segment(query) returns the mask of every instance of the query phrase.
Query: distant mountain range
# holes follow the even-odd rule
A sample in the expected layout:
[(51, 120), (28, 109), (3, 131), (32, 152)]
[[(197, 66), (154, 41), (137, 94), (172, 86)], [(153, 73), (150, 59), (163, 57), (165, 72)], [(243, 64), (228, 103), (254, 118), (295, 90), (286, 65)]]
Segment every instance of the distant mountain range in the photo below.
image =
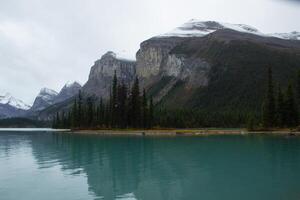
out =
[[(153, 97), (156, 104), (165, 108), (174, 109), (185, 108), (202, 109), (210, 111), (231, 110), (238, 110), (256, 111), (260, 110), (262, 100), (265, 89), (267, 68), (272, 67), (275, 80), (284, 87), (288, 82), (288, 78), (293, 78), (295, 73), (300, 69), (300, 32), (266, 34), (249, 25), (224, 23), (212, 21), (205, 21), (191, 20), (169, 32), (151, 38), (141, 43), (135, 60), (124, 58), (115, 53), (110, 51), (103, 55), (91, 68), (89, 78), (82, 88), (79, 83), (66, 84), (59, 93), (49, 89), (42, 89), (31, 108), (24, 106), (20, 108), (12, 107), (27, 116), (35, 116), (41, 119), (49, 119), (58, 111), (70, 108), (72, 97), (82, 90), (85, 95), (94, 95), (108, 99), (112, 80), (115, 70), (119, 80), (129, 85), (131, 84), (135, 76), (139, 77), (141, 85)], [(1, 110), (2, 117), (9, 117), (20, 114), (7, 109), (6, 114)]]
[(32, 107), (19, 100), (15, 98), (8, 93), (2, 96), (0, 94), (0, 118), (24, 117), (30, 117), (38, 115), (38, 111), (39, 112), (54, 104), (62, 102), (76, 95), (81, 88), (81, 86), (77, 81), (65, 84), (63, 88), (61, 89), (59, 93), (51, 89), (46, 88), (42, 88), (37, 96), (34, 101)]

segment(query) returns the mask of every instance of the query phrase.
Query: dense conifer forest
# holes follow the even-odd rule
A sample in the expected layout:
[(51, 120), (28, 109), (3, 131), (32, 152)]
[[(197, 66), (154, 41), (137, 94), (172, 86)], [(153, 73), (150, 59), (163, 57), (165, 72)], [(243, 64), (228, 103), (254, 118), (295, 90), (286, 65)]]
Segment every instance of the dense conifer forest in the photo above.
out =
[(115, 73), (112, 83), (112, 87), (108, 101), (94, 96), (88, 96), (80, 92), (74, 101), (72, 108), (67, 112), (58, 112), (53, 120), (53, 128), (60, 128), (86, 129), (117, 128), (123, 129), (128, 128), (137, 128), (141, 129), (158, 128), (185, 128), (218, 127), (229, 128), (247, 127), (248, 129), (267, 128), (284, 128), (297, 127), (299, 120), (298, 116), (300, 105), (300, 70), (298, 73), (297, 80), (290, 80), (286, 88), (281, 87), (273, 78), (272, 68), (270, 67), (266, 75), (266, 86), (263, 104), (260, 112), (255, 111), (251, 112), (240, 110), (217, 111), (213, 112), (203, 109), (187, 109), (183, 108), (171, 109), (167, 109), (160, 105), (154, 106), (152, 98), (148, 96), (145, 90), (141, 90), (137, 76), (131, 87), (119, 82)]

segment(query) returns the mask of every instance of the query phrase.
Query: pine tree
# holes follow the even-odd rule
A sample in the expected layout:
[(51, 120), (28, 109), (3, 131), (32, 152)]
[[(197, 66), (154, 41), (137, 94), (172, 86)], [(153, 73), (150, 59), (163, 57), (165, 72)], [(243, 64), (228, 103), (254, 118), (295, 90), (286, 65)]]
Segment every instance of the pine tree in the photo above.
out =
[(293, 127), (297, 125), (298, 123), (298, 110), (295, 103), (293, 90), (292, 85), (291, 83), (290, 83), (287, 90), (286, 95), (286, 99), (285, 103), (286, 107), (286, 123), (288, 127)]
[(80, 127), (82, 126), (84, 118), (83, 117), (83, 99), (82, 95), (81, 90), (79, 90), (78, 97), (78, 102), (77, 117), (77, 126)]
[(99, 118), (98, 122), (100, 125), (102, 127), (104, 123), (104, 121), (105, 115), (104, 117), (105, 113), (105, 105), (104, 105), (102, 97), (100, 98), (99, 111)]
[(77, 104), (77, 99), (75, 98), (73, 106), (71, 112), (71, 118), (70, 116), (71, 120), (71, 127), (76, 128), (78, 125), (78, 113), (77, 109), (78, 111)]
[(57, 128), (56, 119), (56, 117), (54, 116), (52, 116), (52, 128), (55, 129)]
[(127, 115), (128, 117), (127, 110), (128, 112), (127, 105), (127, 88), (125, 84), (123, 82), (122, 84), (118, 86), (118, 101), (117, 99), (118, 105), (118, 126), (122, 128), (126, 128), (127, 126)]
[(92, 97), (88, 97), (87, 100), (87, 125), (88, 127), (92, 127), (93, 126), (94, 118), (94, 105)]
[(296, 93), (297, 101), (297, 105), (300, 106), (300, 71), (299, 69), (297, 76), (297, 85), (296, 89), (297, 89)]
[(150, 101), (149, 110), (149, 114), (148, 119), (149, 117), (148, 122), (148, 127), (151, 128), (153, 127), (154, 119), (154, 110), (153, 99), (151, 96)]
[(145, 89), (143, 89), (142, 104), (142, 126), (143, 128), (147, 128), (148, 126), (148, 106), (146, 94)]
[(263, 123), (264, 127), (273, 127), (275, 123), (275, 106), (274, 89), (272, 73), (272, 69), (270, 68), (268, 68), (268, 82), (267, 93), (264, 101), (263, 108)]
[(284, 96), (282, 92), (280, 86), (278, 89), (277, 106), (277, 123), (279, 127), (283, 127), (285, 125), (286, 121), (285, 105), (284, 104), (285, 101)]
[(139, 84), (139, 80), (137, 76), (132, 87), (130, 98), (130, 125), (135, 128), (136, 128), (140, 127), (141, 121), (141, 108), (140, 97)]
[(56, 115), (56, 119), (55, 122), (56, 120), (55, 126), (56, 128), (60, 128), (60, 123), (61, 125), (59, 114), (57, 111)]
[(114, 74), (112, 86), (112, 98), (111, 96), (112, 111), (111, 126), (114, 127), (116, 126), (118, 116), (118, 112), (117, 95), (118, 91), (117, 90), (118, 86), (118, 82), (116, 73), (116, 69), (114, 72)]

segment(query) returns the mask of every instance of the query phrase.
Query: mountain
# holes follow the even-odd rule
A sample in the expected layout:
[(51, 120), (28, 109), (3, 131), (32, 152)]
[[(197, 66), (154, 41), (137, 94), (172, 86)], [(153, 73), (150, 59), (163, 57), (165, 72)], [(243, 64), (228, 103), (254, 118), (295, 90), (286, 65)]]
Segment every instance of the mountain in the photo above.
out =
[(136, 71), (150, 95), (154, 96), (154, 100), (160, 105), (167, 108), (174, 109), (180, 108), (203, 109), (212, 111), (245, 109), (257, 111), (260, 110), (263, 95), (265, 88), (267, 69), (269, 66), (273, 68), (275, 80), (283, 86), (287, 85), (288, 80), (287, 77), (293, 78), (295, 73), (300, 69), (300, 41), (288, 34), (265, 34), (250, 26), (238, 24), (238, 25), (215, 22), (201, 22), (193, 20), (170, 32), (154, 37), (142, 43), (137, 55), (137, 64)]
[(37, 112), (35, 111), (40, 111), (51, 105), (55, 102), (55, 99), (58, 94), (57, 92), (51, 89), (46, 88), (42, 88), (39, 93), (35, 99), (32, 108), (31, 106), (31, 111)]
[(74, 96), (78, 93), (81, 88), (81, 86), (78, 82), (74, 81), (75, 82), (70, 82), (66, 83), (59, 93), (51, 89), (46, 88), (42, 88), (39, 93), (35, 99), (33, 106), (31, 107), (31, 111), (37, 112), (42, 110), (45, 109), (50, 106), (64, 101)]
[(78, 94), (79, 90), (83, 89), (82, 88), (81, 84), (76, 81), (72, 82), (70, 82), (66, 83), (59, 93), (49, 89), (47, 89), (45, 93), (43, 90), (45, 89), (42, 89), (40, 94), (36, 98), (38, 106), (40, 101), (41, 102), (40, 106), (37, 107), (40, 109), (32, 110), (32, 112), (27, 112), (27, 116), (34, 117), (34, 119), (45, 120), (51, 120), (51, 116), (57, 112), (59, 110), (67, 109), (65, 107), (69, 108), (73, 99), (72, 98)]
[(69, 82), (64, 85), (64, 86), (57, 95), (58, 96), (55, 96), (53, 104), (54, 103), (58, 103), (66, 100), (78, 94), (79, 90), (81, 90), (81, 84), (75, 81), (76, 82)]
[(134, 60), (127, 59), (125, 58), (119, 57), (116, 53), (109, 51), (100, 58), (102, 59), (97, 60), (90, 70), (89, 78), (87, 82), (83, 87), (83, 92), (89, 94), (94, 94), (100, 97), (107, 98), (109, 95), (110, 90), (113, 77), (115, 72), (120, 82), (124, 82), (126, 84), (130, 84), (135, 76), (135, 68), (136, 64)]
[(11, 94), (7, 93), (4, 95), (0, 95), (0, 118), (8, 118), (24, 115), (26, 111), (31, 107), (20, 100), (19, 100), (13, 97)]
[[(82, 89), (85, 94), (94, 95), (108, 99), (115, 70), (119, 81), (130, 85), (135, 76), (139, 77), (141, 87), (146, 89), (148, 95), (153, 97), (157, 106), (170, 109), (179, 109), (183, 108), (196, 110), (234, 112), (260, 112), (266, 85), (267, 67), (272, 67), (275, 81), (283, 87), (287, 85), (290, 77), (294, 81), (294, 76), (300, 68), (300, 44), (298, 32), (269, 34), (263, 33), (251, 26), (240, 24), (233, 24), (210, 21), (202, 22), (195, 19), (190, 21), (167, 33), (156, 36), (142, 42), (136, 56), (136, 60), (122, 58), (117, 54), (110, 51), (105, 54), (92, 66), (88, 80)], [(72, 101), (70, 99), (48, 107), (42, 112), (42, 116), (47, 118), (60, 110), (69, 109)]]

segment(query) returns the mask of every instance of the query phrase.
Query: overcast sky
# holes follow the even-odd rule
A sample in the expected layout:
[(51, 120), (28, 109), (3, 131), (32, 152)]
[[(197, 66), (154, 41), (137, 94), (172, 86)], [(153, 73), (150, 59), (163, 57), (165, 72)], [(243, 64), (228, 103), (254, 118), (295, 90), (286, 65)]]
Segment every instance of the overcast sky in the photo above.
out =
[(295, 30), (300, 31), (300, 1), (296, 0), (162, 0), (6, 0), (0, 0), (0, 93), (9, 92), (14, 96), (23, 100), (27, 103), (32, 103), (40, 88), (45, 87), (51, 88), (57, 91), (68, 81), (78, 80), (83, 85), (87, 80), (89, 71), (95, 60), (99, 59), (106, 51), (111, 50), (128, 54), (133, 57), (138, 49), (140, 42), (151, 37), (168, 31), (193, 18), (205, 21), (212, 20), (234, 23), (243, 23), (253, 26), (266, 33), (275, 32), (290, 32)]

